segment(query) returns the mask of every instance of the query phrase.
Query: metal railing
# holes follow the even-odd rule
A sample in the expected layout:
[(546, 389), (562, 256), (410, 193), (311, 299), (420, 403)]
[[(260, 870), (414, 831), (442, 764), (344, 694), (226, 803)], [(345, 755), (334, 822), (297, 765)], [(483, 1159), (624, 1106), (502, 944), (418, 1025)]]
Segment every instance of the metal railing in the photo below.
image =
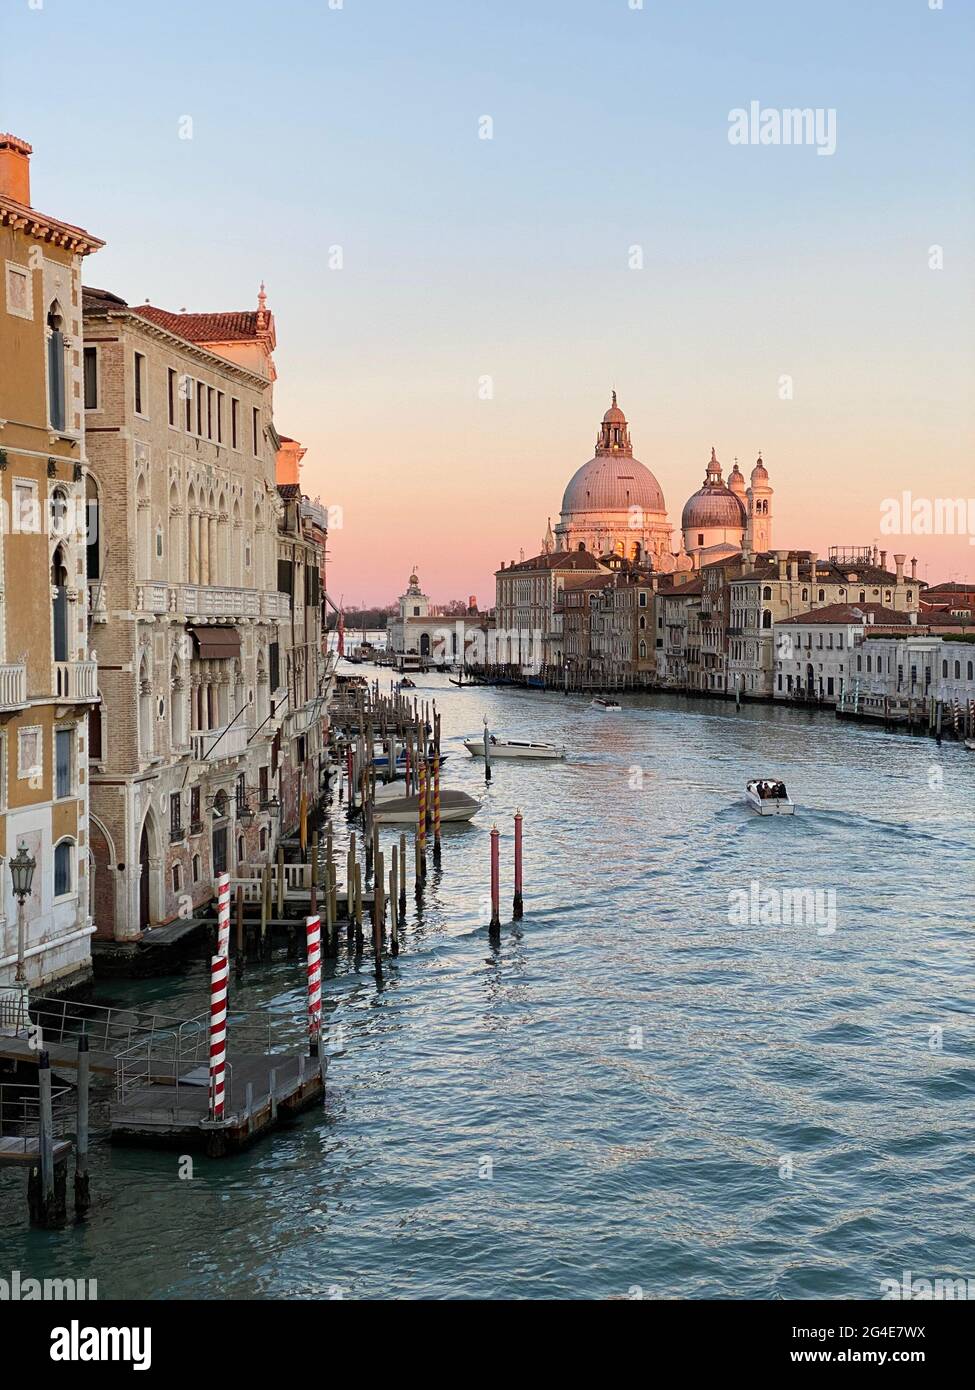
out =
[[(203, 1083), (198, 1074), (201, 1067), (209, 1068), (209, 1014), (205, 1012), (185, 1020), (175, 1029), (141, 1038), (116, 1055), (116, 1099), (119, 1104), (131, 1103), (135, 1093), (156, 1086), (171, 1088), (176, 1094), (172, 1104), (164, 1107), (139, 1105), (140, 1109), (178, 1110), (180, 1092), (190, 1087), (196, 1092)], [(270, 1054), (272, 1041), (272, 1024), (270, 1015), (230, 1013), (227, 1022), (228, 1041), (241, 1053)], [(228, 1105), (232, 1099), (232, 1067), (229, 1059), (226, 1064)]]
[(178, 1029), (183, 1020), (144, 1009), (98, 1005), (59, 998), (35, 997), (28, 1002), (25, 992), (17, 987), (2, 987), (0, 991), (0, 1027), (23, 1033), (32, 1025), (39, 1027), (45, 1045), (76, 1041), (81, 1034), (87, 1035), (90, 1049), (114, 1054), (132, 1045), (134, 1041)]
[[(26, 1154), (38, 1147), (40, 1131), (40, 1112), (39, 1085), (25, 1083), (0, 1083), (0, 1138), (21, 1141), (13, 1147)], [(72, 1129), (68, 1098), (73, 1093), (70, 1086), (52, 1088), (53, 1137), (62, 1138)]]

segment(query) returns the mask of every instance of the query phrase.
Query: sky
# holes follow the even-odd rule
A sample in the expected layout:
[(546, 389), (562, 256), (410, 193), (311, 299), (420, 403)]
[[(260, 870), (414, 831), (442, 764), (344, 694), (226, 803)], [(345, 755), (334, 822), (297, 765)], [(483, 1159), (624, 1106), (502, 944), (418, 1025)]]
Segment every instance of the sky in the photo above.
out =
[[(917, 557), (922, 578), (975, 577), (975, 549), (964, 536), (906, 535), (888, 500), (973, 497), (973, 432), (974, 0), (817, 0), (816, 5), (754, 0), (330, 0), (168, 0), (163, 6), (116, 0), (0, 0), (0, 127), (31, 141), (33, 204), (102, 236), (108, 245), (86, 264), (86, 280), (138, 302), (194, 311), (252, 308), (263, 279), (277, 326), (275, 425), (307, 446), (302, 485), (333, 508), (329, 590), (348, 605), (393, 601), (416, 563), (424, 589), (437, 601), (474, 594), (489, 607), (500, 561), (535, 554), (570, 477), (588, 458), (613, 386), (629, 419), (635, 454), (659, 478), (675, 528), (715, 446), (727, 472), (736, 456), (747, 475), (761, 449), (774, 489), (773, 544), (814, 549), (873, 543)], [(835, 144), (732, 144), (729, 114), (752, 106), (835, 112)]]

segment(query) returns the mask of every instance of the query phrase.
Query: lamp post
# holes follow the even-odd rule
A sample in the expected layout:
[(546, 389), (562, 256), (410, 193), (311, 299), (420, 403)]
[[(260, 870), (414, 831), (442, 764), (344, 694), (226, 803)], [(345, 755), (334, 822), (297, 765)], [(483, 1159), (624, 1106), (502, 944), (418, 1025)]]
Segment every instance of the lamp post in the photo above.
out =
[(33, 878), (37, 860), (29, 852), (25, 843), (21, 842), (16, 856), (12, 857), (9, 861), (13, 890), (18, 902), (18, 954), (16, 974), (15, 978), (17, 982), (26, 982), (25, 958), (26, 950), (26, 934), (25, 903), (31, 892)]

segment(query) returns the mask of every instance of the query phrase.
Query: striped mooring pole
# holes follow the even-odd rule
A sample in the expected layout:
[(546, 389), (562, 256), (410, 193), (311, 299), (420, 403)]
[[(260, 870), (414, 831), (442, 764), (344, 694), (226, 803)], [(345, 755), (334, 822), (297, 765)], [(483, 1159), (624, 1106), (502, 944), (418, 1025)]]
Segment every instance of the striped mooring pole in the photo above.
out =
[(426, 847), (426, 814), (427, 808), (426, 803), (427, 799), (426, 782), (426, 763), (421, 759), (418, 765), (419, 778), (417, 834), (421, 855), (425, 855)]
[(229, 957), (230, 922), (230, 873), (224, 872), (217, 877), (217, 918), (218, 922), (217, 951), (218, 956)]
[(228, 979), (229, 975), (229, 962), (227, 956), (215, 955), (211, 960), (210, 1031), (210, 1118), (214, 1121), (221, 1121), (224, 1116), (225, 1094), (226, 1035)]
[(490, 835), (491, 883), (491, 908), (490, 931), (494, 933), (500, 930), (500, 884), (499, 861), (499, 831), (496, 825), (492, 828)]
[(434, 788), (433, 803), (433, 823), (435, 847), (439, 849), (441, 837), (441, 794), (440, 771), (440, 760), (439, 753), (435, 753), (433, 764), (433, 784)]
[(319, 1055), (319, 1045), (321, 1033), (321, 934), (320, 917), (317, 913), (306, 918), (308, 1001), (309, 1049), (310, 1056), (315, 1057)]

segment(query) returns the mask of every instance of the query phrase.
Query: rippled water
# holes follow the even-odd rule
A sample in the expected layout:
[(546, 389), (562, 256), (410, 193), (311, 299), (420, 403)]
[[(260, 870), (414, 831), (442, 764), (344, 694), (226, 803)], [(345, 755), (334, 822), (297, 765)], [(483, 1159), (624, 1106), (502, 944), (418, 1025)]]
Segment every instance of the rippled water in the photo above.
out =
[[(347, 1054), (331, 1064), (326, 1108), (231, 1161), (196, 1160), (194, 1179), (179, 1181), (176, 1155), (95, 1147), (91, 1222), (58, 1234), (27, 1231), (22, 1177), (0, 1176), (3, 1263), (30, 1272), (97, 1276), (100, 1296), (306, 1296), (340, 1290), (347, 1297), (606, 1297), (639, 1288), (652, 1297), (877, 1297), (882, 1277), (975, 1275), (972, 790), (975, 761), (963, 748), (836, 722), (831, 715), (660, 697), (627, 698), (622, 715), (597, 714), (580, 696), (458, 689), (431, 675), (417, 695), (437, 699), (451, 756), (444, 781), (485, 796), (477, 822), (445, 831), (441, 874), (432, 873), (419, 922), (412, 898), (402, 954), (378, 990), (368, 956), (357, 970), (344, 953), (324, 984), (329, 1021), (343, 1027)], [(729, 923), (729, 892), (755, 881), (766, 887), (836, 889), (836, 929)], [(501, 826), (504, 905), (510, 904), (512, 814), (525, 812), (526, 917), (491, 948), (482, 909), (488, 886), (488, 831)], [(566, 740), (572, 761), (551, 766), (496, 762), (490, 789), (459, 739), (480, 729), (482, 711), (498, 733)], [(267, 1004), (297, 1026), (303, 1007), (301, 964), (283, 960), (251, 969), (233, 999), (241, 1009)], [(202, 966), (175, 980), (101, 988), (102, 999), (157, 998), (168, 1010), (196, 1012), (206, 1000)], [(794, 819), (761, 820), (742, 804), (743, 782), (757, 772), (784, 776), (800, 808)]]

